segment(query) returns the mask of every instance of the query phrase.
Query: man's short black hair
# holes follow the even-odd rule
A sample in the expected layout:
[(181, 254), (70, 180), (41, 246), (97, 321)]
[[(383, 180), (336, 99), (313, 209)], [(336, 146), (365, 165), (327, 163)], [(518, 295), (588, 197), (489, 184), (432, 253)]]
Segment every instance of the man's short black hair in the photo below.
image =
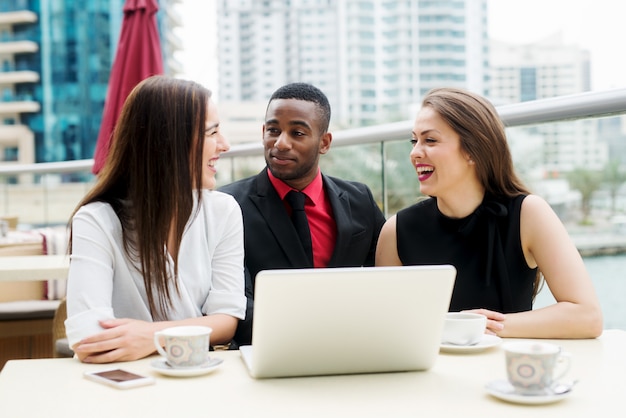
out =
[(307, 101), (315, 103), (319, 111), (322, 132), (326, 132), (328, 130), (331, 116), (331, 108), (327, 97), (321, 90), (311, 84), (299, 82), (283, 85), (273, 93), (269, 101), (270, 102), (276, 99), (293, 99)]

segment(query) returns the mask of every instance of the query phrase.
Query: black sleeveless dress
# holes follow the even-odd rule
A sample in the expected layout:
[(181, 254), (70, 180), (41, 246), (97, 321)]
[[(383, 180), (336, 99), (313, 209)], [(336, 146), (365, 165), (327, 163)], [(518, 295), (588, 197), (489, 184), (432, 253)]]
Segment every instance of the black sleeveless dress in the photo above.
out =
[(480, 206), (467, 218), (455, 219), (447, 217), (438, 210), (435, 198), (428, 198), (397, 213), (397, 245), (399, 257), (403, 265), (423, 265), (450, 264), (456, 267), (457, 274), (449, 311), (457, 311), (465, 309), (484, 308), (505, 313), (510, 313), (531, 310), (533, 290), (537, 270), (528, 267), (522, 251), (520, 235), (520, 216), (522, 200), (527, 196), (522, 195), (506, 200), (500, 200), (486, 195)]

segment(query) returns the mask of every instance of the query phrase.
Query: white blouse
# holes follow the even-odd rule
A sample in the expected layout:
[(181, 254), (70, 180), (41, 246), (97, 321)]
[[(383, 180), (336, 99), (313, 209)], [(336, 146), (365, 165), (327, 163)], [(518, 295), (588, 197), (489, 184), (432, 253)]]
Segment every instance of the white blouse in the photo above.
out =
[[(82, 206), (72, 219), (72, 250), (68, 280), (66, 331), (70, 347), (82, 339), (101, 331), (98, 321), (109, 318), (129, 318), (152, 321), (139, 263), (130, 260), (123, 248), (121, 223), (109, 203), (95, 202)], [(178, 258), (179, 295), (172, 284), (172, 307), (167, 313), (167, 320), (177, 320), (219, 313), (230, 315), (240, 319), (245, 317), (243, 225), (241, 209), (232, 196), (216, 191), (203, 190), (200, 211), (187, 225), (181, 241)]]

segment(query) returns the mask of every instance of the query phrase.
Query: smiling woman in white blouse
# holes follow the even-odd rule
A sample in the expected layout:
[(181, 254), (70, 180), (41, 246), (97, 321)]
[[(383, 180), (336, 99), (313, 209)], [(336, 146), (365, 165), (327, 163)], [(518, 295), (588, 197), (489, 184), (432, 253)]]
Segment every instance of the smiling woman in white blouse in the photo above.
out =
[(216, 164), (221, 153), (230, 147), (220, 132), (218, 114), (209, 90), (194, 82), (162, 76), (154, 76), (143, 81), (129, 95), (119, 117), (112, 141), (112, 147), (95, 186), (78, 205), (71, 222), (71, 261), (68, 281), (66, 330), (70, 345), (81, 362), (97, 363), (136, 360), (155, 352), (153, 336), (156, 331), (176, 325), (204, 325), (212, 328), (211, 344), (226, 344), (232, 339), (238, 322), (245, 314), (243, 229), (241, 209), (231, 196), (212, 190), (215, 186)]

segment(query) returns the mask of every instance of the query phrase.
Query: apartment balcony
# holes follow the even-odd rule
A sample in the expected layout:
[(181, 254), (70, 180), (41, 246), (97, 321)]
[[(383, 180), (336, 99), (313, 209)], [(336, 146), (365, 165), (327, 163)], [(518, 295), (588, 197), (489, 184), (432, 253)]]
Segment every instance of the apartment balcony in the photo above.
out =
[(17, 163), (26, 164), (34, 162), (34, 137), (32, 132), (26, 125), (0, 125), (0, 150), (4, 147), (18, 147), (21, 151), (17, 162), (2, 162), (2, 164), (15, 164)]
[[(34, 163), (35, 159), (35, 144), (34, 135), (27, 125), (0, 125), (0, 156), (3, 155), (5, 148), (18, 149), (17, 160), (15, 161), (1, 162), (2, 165), (8, 167)], [(33, 174), (25, 173), (19, 175), (19, 180), (20, 184), (25, 184), (32, 183), (33, 179)]]
[(11, 25), (27, 23), (33, 23), (37, 21), (37, 14), (31, 11), (25, 10), (20, 10), (18, 11), (14, 11), (4, 12), (0, 11), (0, 26), (7, 25)]
[(0, 102), (0, 117), (3, 115), (9, 115), (23, 113), (35, 113), (40, 111), (41, 107), (39, 103), (30, 99), (26, 98), (22, 99), (17, 97), (14, 101), (4, 101)]
[(33, 71), (13, 71), (9, 70), (9, 71), (0, 72), (0, 85), (12, 85), (20, 83), (36, 83), (40, 81), (40, 76), (37, 72)]
[(39, 47), (37, 43), (32, 41), (26, 40), (10, 40), (8, 41), (0, 42), (0, 54), (7, 54), (30, 53), (34, 53), (38, 51)]

